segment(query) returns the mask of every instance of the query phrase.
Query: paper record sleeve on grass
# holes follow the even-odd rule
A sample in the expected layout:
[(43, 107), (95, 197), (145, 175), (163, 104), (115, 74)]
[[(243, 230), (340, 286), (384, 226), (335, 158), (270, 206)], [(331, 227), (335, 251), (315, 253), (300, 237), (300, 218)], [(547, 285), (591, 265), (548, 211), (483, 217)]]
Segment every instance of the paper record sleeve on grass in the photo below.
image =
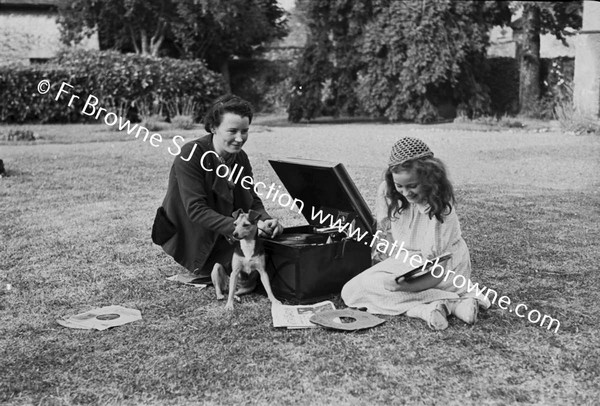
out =
[(65, 327), (79, 329), (94, 329), (102, 331), (112, 327), (120, 326), (126, 324), (142, 319), (141, 312), (136, 309), (131, 309), (116, 305), (90, 310), (90, 311), (68, 317), (64, 317), (56, 321), (61, 325)]
[(199, 279), (197, 275), (191, 274), (176, 274), (166, 278), (167, 280), (181, 283), (189, 286), (193, 286), (202, 289), (208, 286), (207, 284), (203, 283), (196, 282), (197, 279)]

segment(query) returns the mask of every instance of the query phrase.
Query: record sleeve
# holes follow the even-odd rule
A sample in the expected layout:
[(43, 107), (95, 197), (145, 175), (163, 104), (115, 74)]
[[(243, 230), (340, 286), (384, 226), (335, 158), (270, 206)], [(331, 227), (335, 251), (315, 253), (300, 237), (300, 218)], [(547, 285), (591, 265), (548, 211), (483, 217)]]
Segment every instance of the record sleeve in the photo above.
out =
[(132, 309), (116, 305), (95, 309), (82, 313), (68, 317), (64, 317), (56, 321), (64, 327), (80, 329), (88, 329), (105, 330), (109, 328), (126, 324), (142, 319), (140, 310)]

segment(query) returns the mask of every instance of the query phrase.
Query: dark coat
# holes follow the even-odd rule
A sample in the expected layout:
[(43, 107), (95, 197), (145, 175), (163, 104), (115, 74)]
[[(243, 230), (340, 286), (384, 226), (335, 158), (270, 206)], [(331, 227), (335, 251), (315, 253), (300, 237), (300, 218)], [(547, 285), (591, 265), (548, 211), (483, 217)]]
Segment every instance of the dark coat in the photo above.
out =
[[(271, 218), (266, 212), (260, 199), (251, 185), (249, 189), (242, 187), (241, 180), (246, 176), (252, 177), (252, 169), (246, 153), (242, 151), (236, 154), (231, 166), (238, 164), (234, 181), (241, 166), (243, 169), (238, 182), (233, 184), (226, 179), (217, 176), (215, 170), (221, 163), (218, 157), (211, 153), (203, 155), (208, 151), (214, 151), (211, 134), (210, 134), (181, 146), (181, 153), (175, 159), (170, 172), (167, 192), (162, 205), (168, 218), (175, 226), (176, 234), (161, 246), (165, 252), (190, 271), (197, 273), (201, 271), (214, 247), (219, 235), (230, 236), (234, 230), (232, 213), (240, 208), (246, 211), (251, 209), (261, 213), (260, 219), (265, 220)], [(213, 171), (202, 169), (201, 162), (203, 156), (204, 167)], [(190, 160), (186, 162), (193, 150), (197, 146)]]

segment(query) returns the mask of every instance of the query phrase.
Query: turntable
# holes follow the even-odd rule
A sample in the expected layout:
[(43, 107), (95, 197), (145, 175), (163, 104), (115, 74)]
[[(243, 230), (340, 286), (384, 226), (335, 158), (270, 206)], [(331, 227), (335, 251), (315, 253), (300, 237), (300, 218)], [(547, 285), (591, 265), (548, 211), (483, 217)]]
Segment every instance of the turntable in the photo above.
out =
[[(339, 293), (346, 282), (371, 266), (371, 250), (368, 244), (372, 239), (373, 216), (361, 195), (342, 164), (323, 161), (303, 159), (269, 160), (269, 162), (290, 195), (304, 203), (301, 211), (309, 225), (288, 228), (276, 239), (263, 239), (267, 257), (267, 271), (271, 277), (271, 286), (275, 295), (279, 298), (302, 304), (316, 303)], [(351, 224), (353, 229), (360, 228), (362, 238), (360, 242), (348, 237), (332, 224), (321, 224), (313, 214), (319, 210)]]

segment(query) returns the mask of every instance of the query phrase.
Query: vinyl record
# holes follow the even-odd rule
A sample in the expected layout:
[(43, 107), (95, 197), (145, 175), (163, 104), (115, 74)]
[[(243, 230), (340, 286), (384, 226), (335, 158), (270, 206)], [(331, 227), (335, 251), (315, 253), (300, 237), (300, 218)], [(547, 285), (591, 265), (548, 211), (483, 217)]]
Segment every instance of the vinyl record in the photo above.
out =
[[(385, 322), (386, 321), (371, 314), (353, 309), (348, 308), (316, 313), (310, 319), (311, 322), (327, 328), (345, 331), (352, 331), (370, 328), (377, 326)], [(339, 318), (349, 318), (355, 320), (348, 323), (342, 322)]]

